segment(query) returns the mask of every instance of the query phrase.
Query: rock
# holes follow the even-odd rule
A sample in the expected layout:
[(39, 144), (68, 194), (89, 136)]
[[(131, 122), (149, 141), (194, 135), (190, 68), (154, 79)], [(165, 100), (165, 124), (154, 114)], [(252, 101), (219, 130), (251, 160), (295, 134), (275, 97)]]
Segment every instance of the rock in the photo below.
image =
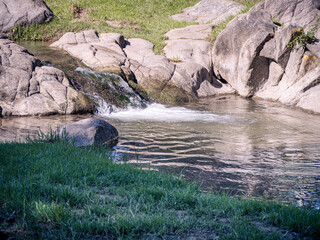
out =
[(176, 84), (174, 85), (179, 86), (187, 93), (193, 95), (194, 99), (198, 97), (197, 91), (200, 87), (201, 83), (206, 80), (209, 79), (209, 73), (206, 68), (205, 68), (201, 65), (194, 62), (182, 62), (176, 64), (176, 70), (171, 80), (171, 83)]
[(303, 108), (303, 109), (318, 113), (320, 113), (320, 103), (319, 105), (320, 99), (320, 86), (318, 83), (318, 85), (310, 89), (303, 93), (297, 104), (297, 106)]
[(7, 116), (45, 115), (56, 114), (67, 114), (83, 112), (90, 112), (93, 110), (85, 96), (77, 92), (70, 86), (69, 81), (61, 70), (47, 66), (41, 66), (40, 61), (33, 56), (24, 48), (7, 39), (0, 39), (0, 104), (2, 108), (2, 115)]
[[(320, 15), (319, 1), (305, 0), (293, 0), (289, 2), (285, 0), (273, 1), (266, 0), (252, 8), (249, 13), (240, 15), (230, 22), (218, 37), (215, 43), (213, 51), (213, 67), (217, 77), (229, 83), (241, 96), (248, 97), (254, 97), (276, 101), (286, 104), (293, 105), (315, 112), (320, 112), (317, 104), (319, 91), (320, 65), (319, 55), (320, 51), (320, 45), (317, 41), (313, 44), (305, 44), (297, 45), (293, 48), (288, 47), (288, 44), (297, 33), (302, 31), (306, 32), (317, 26)], [(319, 28), (314, 36), (320, 36)]]
[(264, 45), (271, 39), (274, 34), (274, 28), (271, 16), (269, 13), (263, 10), (251, 12), (245, 15), (240, 15), (233, 21), (219, 34), (214, 45), (213, 52), (213, 60), (214, 71), (217, 77), (226, 80), (240, 95), (245, 97), (252, 96), (256, 90), (260, 88), (268, 78), (269, 74), (268, 59), (259, 55)]
[(199, 23), (206, 23), (211, 22), (209, 23), (217, 24), (223, 21), (229, 17), (236, 15), (242, 11), (245, 7), (241, 4), (232, 1), (224, 0), (203, 0), (193, 6), (184, 9), (183, 13), (174, 15), (171, 17), (175, 20), (182, 21), (187, 21), (191, 22), (195, 21)]
[(180, 39), (178, 40), (170, 40), (166, 41), (166, 45), (163, 50), (167, 58), (172, 59), (178, 61), (191, 61), (199, 64), (205, 67), (209, 73), (211, 70), (211, 58), (210, 54), (211, 50), (211, 43), (206, 41), (198, 40), (184, 39)]
[(197, 92), (199, 98), (216, 96), (219, 95), (234, 94), (235, 92), (235, 91), (230, 85), (221, 83), (221, 82), (214, 77), (213, 76), (213, 81), (211, 84), (210, 82), (206, 80), (202, 82)]
[(170, 40), (185, 39), (202, 40), (206, 39), (209, 35), (211, 35), (213, 28), (214, 25), (212, 24), (203, 24), (201, 25), (193, 25), (182, 28), (173, 29), (166, 33), (165, 36)]
[(283, 27), (292, 26), (299, 26), (308, 31), (313, 27), (316, 22), (319, 15), (320, 2), (317, 0), (289, 0), (291, 1), (284, 0), (280, 0), (276, 1), (272, 0), (267, 0), (260, 4), (259, 4), (252, 9), (253, 12), (259, 9), (263, 9), (267, 11), (271, 14), (275, 21), (279, 22)]
[(122, 47), (124, 40), (122, 35), (113, 33), (109, 34), (101, 34), (100, 39), (95, 30), (89, 30), (84, 32), (76, 33), (67, 33), (61, 38), (50, 46), (66, 50), (69, 54), (79, 59), (86, 65), (96, 70), (113, 72), (117, 73), (121, 73), (121, 68), (119, 67), (125, 64), (126, 57), (122, 49)]
[(49, 9), (43, 0), (2, 0), (0, 3), (0, 32), (8, 32), (13, 26), (17, 26), (35, 24), (39, 24), (50, 21), (52, 19), (53, 15), (52, 11)]
[(96, 118), (88, 118), (72, 123), (62, 126), (59, 130), (59, 135), (63, 138), (65, 137), (69, 142), (73, 143), (78, 147), (85, 147), (89, 146), (96, 145), (108, 144), (117, 140), (118, 138), (118, 132), (116, 128), (102, 119)]
[(124, 51), (126, 55), (129, 60), (133, 60), (138, 62), (142, 64), (144, 63), (144, 58), (154, 56), (153, 47), (155, 46), (150, 42), (143, 39), (133, 38), (132, 39), (128, 39), (125, 46)]

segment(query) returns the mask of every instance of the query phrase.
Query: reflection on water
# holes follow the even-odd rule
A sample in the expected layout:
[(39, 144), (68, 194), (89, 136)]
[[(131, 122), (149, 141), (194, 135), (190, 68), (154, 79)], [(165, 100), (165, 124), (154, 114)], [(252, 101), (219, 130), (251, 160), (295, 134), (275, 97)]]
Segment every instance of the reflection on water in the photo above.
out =
[[(204, 190), (223, 191), (253, 197), (253, 196), (292, 202), (300, 206), (307, 205), (319, 209), (320, 202), (320, 116), (308, 114), (301, 111), (273, 103), (247, 100), (235, 97), (223, 97), (203, 100), (199, 103), (187, 105), (188, 109), (180, 108), (170, 108), (159, 105), (151, 105), (149, 109), (142, 111), (129, 111), (103, 117), (117, 128), (120, 134), (120, 141), (116, 147), (114, 155), (116, 159), (141, 164), (145, 167), (155, 168), (176, 174), (182, 173), (187, 179), (201, 183)], [(51, 116), (49, 117), (37, 117), (0, 119), (0, 141), (7, 141), (23, 139), (29, 134), (34, 134), (39, 128), (45, 132), (50, 126), (54, 128), (65, 123), (78, 120), (89, 116)]]

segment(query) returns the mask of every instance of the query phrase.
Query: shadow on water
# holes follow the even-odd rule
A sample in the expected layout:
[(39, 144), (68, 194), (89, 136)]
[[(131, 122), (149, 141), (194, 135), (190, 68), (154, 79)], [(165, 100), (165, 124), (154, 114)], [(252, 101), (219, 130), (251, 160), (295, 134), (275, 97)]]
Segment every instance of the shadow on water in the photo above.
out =
[[(101, 111), (99, 116), (104, 118), (118, 129), (120, 134), (119, 144), (114, 148), (114, 155), (115, 160), (141, 165), (145, 168), (159, 170), (179, 175), (181, 173), (186, 179), (200, 183), (203, 190), (224, 191), (234, 194), (252, 197), (258, 197), (289, 202), (299, 206), (306, 206), (316, 208), (320, 208), (320, 116), (312, 115), (299, 110), (271, 102), (247, 100), (234, 96), (224, 96), (215, 98), (204, 99), (197, 103), (188, 104), (183, 107), (169, 107), (158, 104), (152, 104), (144, 109), (129, 109), (111, 114)], [(89, 116), (50, 116), (46, 117), (12, 118), (0, 119), (0, 141), (15, 141), (25, 139), (27, 135), (33, 135), (40, 129), (44, 131)], [(34, 54), (39, 58), (46, 61), (45, 57), (48, 53), (44, 51), (44, 55)]]

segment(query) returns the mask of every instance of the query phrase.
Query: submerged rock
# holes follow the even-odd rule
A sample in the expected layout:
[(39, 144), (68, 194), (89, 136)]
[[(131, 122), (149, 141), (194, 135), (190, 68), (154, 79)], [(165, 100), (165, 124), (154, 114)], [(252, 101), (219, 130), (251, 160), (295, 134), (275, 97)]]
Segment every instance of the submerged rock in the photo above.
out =
[(224, 0), (203, 0), (193, 6), (184, 9), (183, 13), (174, 15), (172, 17), (173, 19), (181, 21), (187, 21), (191, 22), (195, 21), (199, 23), (210, 23), (217, 24), (223, 21), (229, 17), (238, 14), (246, 7), (241, 4), (232, 1)]
[[(296, 0), (292, 1), (281, 0), (277, 1), (267, 0), (252, 8), (249, 13), (240, 15), (230, 22), (218, 37), (214, 45), (213, 54), (213, 67), (217, 77), (227, 82), (243, 97), (257, 97), (281, 102), (285, 104), (293, 105), (316, 112), (320, 112), (318, 105), (319, 97), (320, 60), (318, 54), (320, 51), (320, 44), (317, 40), (320, 36), (319, 25), (320, 9), (320, 2), (309, 0), (300, 1)], [(313, 44), (301, 41), (289, 48), (288, 43), (292, 42), (299, 34), (305, 34), (312, 29), (316, 30)]]
[(102, 119), (96, 118), (88, 118), (62, 126), (59, 130), (59, 134), (62, 138), (66, 138), (66, 140), (75, 144), (75, 146), (82, 147), (90, 146), (95, 145), (110, 144), (118, 139), (118, 132), (116, 128)]
[(40, 61), (32, 55), (24, 48), (3, 37), (0, 41), (0, 105), (2, 108), (2, 116), (9, 116), (45, 115), (56, 114), (67, 114), (85, 112), (92, 112), (92, 107), (84, 95), (73, 89), (65, 75), (62, 71), (56, 68), (47, 66), (41, 66)]
[(35, 24), (40, 24), (44, 22), (47, 22), (51, 20), (53, 16), (53, 12), (49, 9), (43, 0), (2, 0), (0, 3), (0, 32), (8, 32), (13, 26), (17, 26)]

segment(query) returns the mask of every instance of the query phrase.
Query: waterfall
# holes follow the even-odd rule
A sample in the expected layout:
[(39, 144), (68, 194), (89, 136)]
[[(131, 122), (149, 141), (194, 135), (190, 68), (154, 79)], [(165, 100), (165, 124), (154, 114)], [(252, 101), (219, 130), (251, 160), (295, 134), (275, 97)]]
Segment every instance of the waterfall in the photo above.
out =
[(78, 67), (75, 70), (75, 72), (89, 79), (90, 83), (95, 86), (95, 90), (89, 94), (88, 91), (80, 91), (95, 101), (97, 105), (96, 109), (96, 113), (100, 115), (104, 115), (109, 114), (112, 112), (118, 112), (124, 109), (136, 109), (136, 108), (140, 109), (146, 107), (146, 101), (141, 98), (128, 84), (122, 77), (116, 74), (92, 70), (88, 68)]

